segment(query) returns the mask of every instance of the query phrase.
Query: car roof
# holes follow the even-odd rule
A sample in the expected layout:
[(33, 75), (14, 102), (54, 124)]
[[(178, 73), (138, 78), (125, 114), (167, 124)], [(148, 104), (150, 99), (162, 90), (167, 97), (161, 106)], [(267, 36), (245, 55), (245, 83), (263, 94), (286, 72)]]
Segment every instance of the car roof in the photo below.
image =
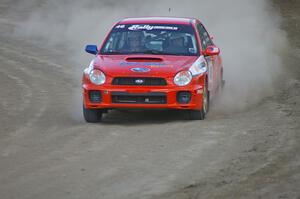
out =
[(118, 24), (179, 24), (188, 25), (196, 21), (197, 20), (193, 18), (175, 17), (139, 17), (135, 18), (126, 18), (120, 21)]

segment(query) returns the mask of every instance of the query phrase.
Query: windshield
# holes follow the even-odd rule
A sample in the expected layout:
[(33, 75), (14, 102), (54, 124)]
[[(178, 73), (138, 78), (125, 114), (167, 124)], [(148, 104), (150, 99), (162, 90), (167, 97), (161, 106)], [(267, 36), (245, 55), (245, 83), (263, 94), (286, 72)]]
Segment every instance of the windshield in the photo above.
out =
[(101, 54), (150, 54), (169, 55), (192, 56), (198, 55), (198, 47), (195, 36), (194, 31), (191, 25), (163, 24), (119, 24), (114, 27), (104, 45), (101, 50)]

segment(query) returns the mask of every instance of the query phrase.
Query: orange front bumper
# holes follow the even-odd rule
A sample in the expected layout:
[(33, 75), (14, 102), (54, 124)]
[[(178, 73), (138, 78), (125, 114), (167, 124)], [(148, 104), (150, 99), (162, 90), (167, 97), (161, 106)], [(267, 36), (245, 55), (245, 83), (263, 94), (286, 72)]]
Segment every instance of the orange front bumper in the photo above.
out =
[[(136, 108), (141, 109), (149, 109), (153, 108), (162, 109), (191, 109), (200, 110), (202, 106), (202, 95), (203, 89), (201, 85), (197, 84), (192, 84), (184, 87), (172, 86), (138, 86), (113, 86), (115, 85), (98, 86), (91, 84), (83, 84), (83, 103), (86, 108), (109, 109), (125, 108), (132, 109)], [(139, 103), (118, 103), (114, 102), (112, 97), (114, 93), (127, 93), (130, 95), (148, 94), (163, 93), (166, 97), (166, 103), (149, 103), (145, 102)], [(181, 91), (187, 91), (191, 92), (191, 99), (189, 103), (185, 104), (180, 104), (177, 100), (177, 93)], [(102, 96), (101, 103), (94, 103), (90, 101), (89, 95), (89, 91), (100, 91)]]

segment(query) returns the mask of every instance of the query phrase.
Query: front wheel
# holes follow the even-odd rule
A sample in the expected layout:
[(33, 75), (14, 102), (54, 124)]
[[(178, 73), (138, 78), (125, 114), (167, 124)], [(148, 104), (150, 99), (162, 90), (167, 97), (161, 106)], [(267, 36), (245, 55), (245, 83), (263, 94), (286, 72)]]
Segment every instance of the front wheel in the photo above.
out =
[(204, 120), (209, 109), (209, 91), (208, 93), (206, 82), (203, 89), (202, 108), (201, 110), (189, 110), (189, 119), (192, 120)]
[(103, 112), (101, 109), (88, 109), (84, 107), (84, 104), (83, 107), (83, 115), (86, 122), (91, 123), (96, 123), (101, 121), (102, 120), (102, 116)]

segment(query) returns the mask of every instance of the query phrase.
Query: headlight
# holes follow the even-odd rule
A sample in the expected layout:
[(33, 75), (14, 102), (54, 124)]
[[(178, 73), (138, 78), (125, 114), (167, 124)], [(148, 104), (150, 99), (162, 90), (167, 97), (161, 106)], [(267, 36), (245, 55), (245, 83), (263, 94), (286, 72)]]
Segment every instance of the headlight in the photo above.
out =
[(178, 72), (174, 78), (174, 83), (179, 86), (184, 86), (188, 85), (191, 81), (192, 79), (192, 75), (190, 71), (180, 71), (182, 72)]
[(93, 69), (89, 74), (89, 77), (92, 83), (97, 85), (101, 85), (105, 83), (106, 79), (105, 74), (101, 71), (97, 69)]

